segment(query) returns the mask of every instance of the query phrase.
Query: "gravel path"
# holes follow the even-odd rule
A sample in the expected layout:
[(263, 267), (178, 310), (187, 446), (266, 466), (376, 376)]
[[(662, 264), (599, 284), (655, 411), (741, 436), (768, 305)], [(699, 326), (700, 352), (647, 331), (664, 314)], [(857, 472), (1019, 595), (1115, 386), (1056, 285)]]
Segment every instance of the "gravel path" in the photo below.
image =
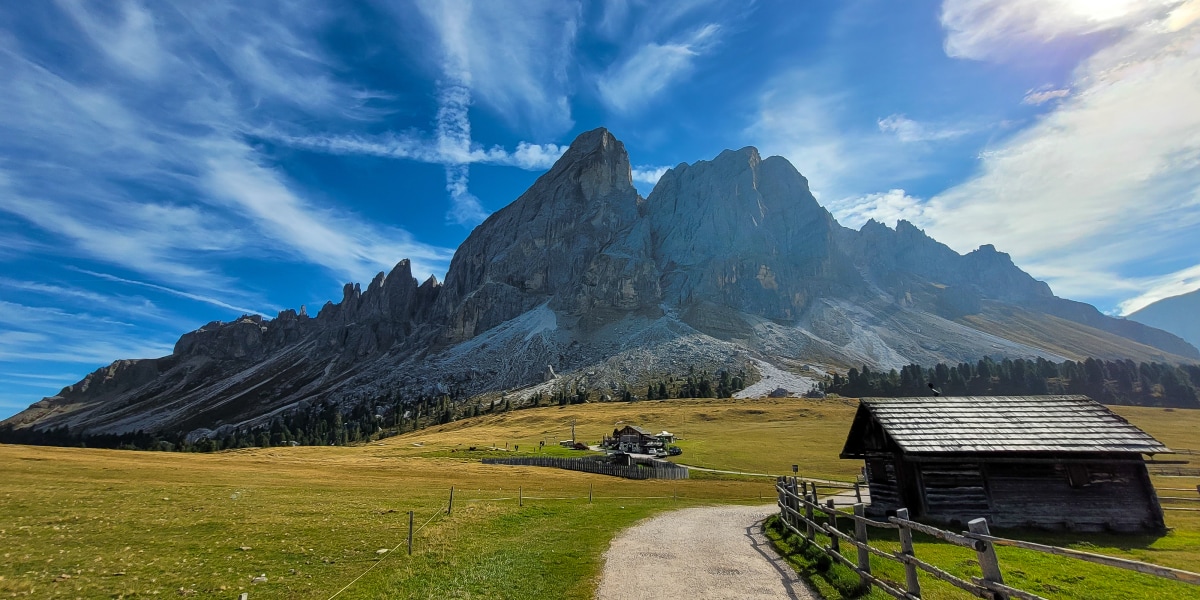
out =
[(811, 600), (817, 598), (798, 577), (793, 569), (775, 553), (760, 528), (761, 520), (776, 511), (773, 505), (761, 506), (727, 506), (694, 508), (675, 511), (646, 520), (621, 533), (612, 543), (605, 556), (605, 565), (597, 596), (601, 600), (673, 597), (700, 600), (734, 599), (749, 600)]

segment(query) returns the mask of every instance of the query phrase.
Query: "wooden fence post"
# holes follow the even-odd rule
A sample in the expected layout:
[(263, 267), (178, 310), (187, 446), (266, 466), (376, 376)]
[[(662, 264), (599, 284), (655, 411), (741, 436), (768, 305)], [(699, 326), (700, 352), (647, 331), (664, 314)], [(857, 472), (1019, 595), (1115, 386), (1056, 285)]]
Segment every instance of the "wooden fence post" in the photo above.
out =
[(409, 521), (408, 544), (408, 555), (412, 555), (413, 526), (414, 518), (414, 511), (409, 511)]
[(862, 497), (860, 488), (860, 484), (856, 481), (854, 485), (855, 499), (856, 497), (856, 503), (862, 503)]
[[(906, 579), (906, 591), (910, 594), (919, 598), (921, 595), (921, 590), (917, 572), (917, 568), (915, 564), (906, 561), (904, 564)], [(904, 525), (900, 525), (899, 530), (899, 537), (901, 545), (901, 550), (903, 554), (909, 557), (914, 557), (914, 549), (911, 530)], [(896, 510), (896, 516), (898, 519), (909, 520), (909, 515), (907, 507)]]
[(807, 526), (808, 538), (811, 540), (815, 540), (815, 528), (813, 522), (814, 517), (813, 504), (816, 504), (815, 490), (810, 490), (812, 496), (806, 498), (805, 509), (805, 515), (807, 519)]
[[(830, 497), (827, 501), (828, 522), (829, 526), (835, 530), (837, 529), (837, 511), (835, 508), (834, 500)], [(832, 551), (840, 554), (840, 539), (835, 534), (829, 533)]]
[(455, 487), (451, 486), (450, 491), (449, 503), (447, 510), (447, 515), (451, 515), (453, 506), (454, 494), (454, 488)]
[[(856, 541), (865, 546), (869, 543), (867, 524), (860, 519), (865, 517), (865, 506), (860, 502), (854, 505), (853, 510), (856, 517), (855, 522), (855, 535)], [(860, 574), (860, 579), (866, 592), (870, 592), (870, 580), (867, 576), (871, 573), (870, 560), (870, 552), (864, 547), (857, 547), (857, 563), (859, 568), (863, 573)]]
[[(795, 508), (796, 502), (793, 496), (795, 483), (785, 476), (780, 478), (780, 482), (782, 487), (779, 493), (784, 506), (791, 510)], [(785, 522), (795, 527), (797, 524), (797, 520), (794, 514), (789, 510), (784, 510)]]
[[(993, 544), (979, 539), (985, 546), (983, 551), (976, 551), (983, 575), (984, 580), (996, 583), (1003, 584), (1003, 579)], [(985, 518), (978, 518), (968, 522), (968, 528), (971, 533), (990, 535), (988, 524)], [(1007, 600), (1008, 596), (997, 592), (996, 600)]]

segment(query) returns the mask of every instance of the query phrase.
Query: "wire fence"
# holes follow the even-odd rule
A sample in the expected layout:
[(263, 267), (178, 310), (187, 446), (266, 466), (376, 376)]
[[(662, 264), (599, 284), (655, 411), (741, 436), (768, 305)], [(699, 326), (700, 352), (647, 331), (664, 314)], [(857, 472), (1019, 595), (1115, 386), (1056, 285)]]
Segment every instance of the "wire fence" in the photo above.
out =
[(640, 463), (628, 465), (621, 465), (588, 458), (524, 457), (514, 458), (482, 458), (483, 464), (550, 467), (640, 480), (651, 479), (662, 479), (671, 480), (688, 479), (688, 469), (665, 461), (654, 461), (649, 464)]
[[(545, 494), (544, 489), (539, 489), (536, 495), (524, 496), (523, 486), (516, 486), (516, 495), (496, 495), (488, 494), (491, 490), (476, 489), (474, 493), (483, 493), (487, 495), (472, 497), (463, 497), (463, 490), (459, 490), (457, 499), (455, 487), (449, 487), (448, 494), (437, 509), (419, 526), (415, 526), (415, 511), (408, 511), (409, 524), (407, 536), (385, 552), (381, 551), (379, 557), (361, 573), (328, 598), (334, 600), (346, 591), (407, 544), (409, 556), (413, 554), (414, 537), (437, 520), (452, 517), (456, 503), (499, 503), (516, 502), (520, 508), (527, 501), (575, 501), (592, 503), (600, 501), (660, 501), (685, 502), (690, 504), (720, 502), (747, 502), (751, 501), (774, 502), (774, 493), (769, 487), (763, 486), (764, 493), (753, 496), (737, 496), (701, 497), (678, 493), (678, 488), (672, 489), (670, 495), (595, 495), (593, 486), (589, 486), (587, 495), (556, 495), (552, 490), (550, 495)], [(423, 496), (447, 494), (445, 487), (440, 490), (422, 490), (417, 493)]]

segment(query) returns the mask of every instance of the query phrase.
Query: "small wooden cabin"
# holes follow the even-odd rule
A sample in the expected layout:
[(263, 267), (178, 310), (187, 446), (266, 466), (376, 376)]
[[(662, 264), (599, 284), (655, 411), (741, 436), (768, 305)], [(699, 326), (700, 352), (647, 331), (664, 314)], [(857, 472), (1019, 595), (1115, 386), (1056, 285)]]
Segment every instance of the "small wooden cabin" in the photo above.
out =
[(602, 446), (622, 452), (640, 454), (654, 454), (661, 450), (664, 445), (660, 437), (640, 427), (630, 425), (614, 430), (612, 436), (604, 439)]
[(1163, 513), (1142, 456), (1172, 452), (1164, 445), (1107, 408), (1083, 395), (1067, 396), (862, 398), (840, 458), (864, 460), (871, 501), (867, 514), (880, 517), (903, 507), (921, 519), (960, 526), (975, 518), (986, 517), (994, 527), (1027, 527), (1079, 531), (1164, 531)]

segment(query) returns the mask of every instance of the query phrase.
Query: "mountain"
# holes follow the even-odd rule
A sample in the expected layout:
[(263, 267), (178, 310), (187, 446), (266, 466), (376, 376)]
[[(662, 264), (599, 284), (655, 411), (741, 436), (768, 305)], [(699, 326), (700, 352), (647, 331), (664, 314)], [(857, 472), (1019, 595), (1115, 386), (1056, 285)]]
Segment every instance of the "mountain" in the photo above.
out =
[(1169, 332), (1183, 339), (1194, 346), (1200, 347), (1200, 289), (1191, 292), (1159, 300), (1127, 316), (1127, 319)]
[(275, 416), (329, 400), (347, 406), (363, 401), (447, 394), (459, 399), (503, 390), (518, 398), (569, 383), (608, 393), (643, 388), (647, 380), (699, 368), (730, 368), (772, 373), (805, 369), (811, 373), (864, 365), (885, 369), (915, 363), (974, 361), (986, 355), (1048, 359), (1117, 358), (1171, 362), (1200, 360), (1200, 351), (1171, 334), (1134, 322), (1107, 317), (1088, 305), (1059, 298), (990, 245), (961, 256), (903, 220), (893, 229), (872, 221), (857, 231), (843, 227), (811, 196), (807, 180), (783, 157), (762, 158), (751, 146), (667, 171), (646, 199), (634, 190), (626, 148), (604, 128), (580, 134), (561, 158), (522, 195), (474, 229), (454, 255), (445, 282), (414, 280), (407, 259), (362, 287), (347, 283), (340, 303), (326, 303), (315, 317), (288, 309), (272, 319), (250, 314), (231, 322), (213, 322), (181, 337), (171, 355), (156, 359), (116, 361), (6, 421), (16, 429), (68, 427), (74, 432), (188, 431), (199, 437), (214, 429), (265, 423)]

